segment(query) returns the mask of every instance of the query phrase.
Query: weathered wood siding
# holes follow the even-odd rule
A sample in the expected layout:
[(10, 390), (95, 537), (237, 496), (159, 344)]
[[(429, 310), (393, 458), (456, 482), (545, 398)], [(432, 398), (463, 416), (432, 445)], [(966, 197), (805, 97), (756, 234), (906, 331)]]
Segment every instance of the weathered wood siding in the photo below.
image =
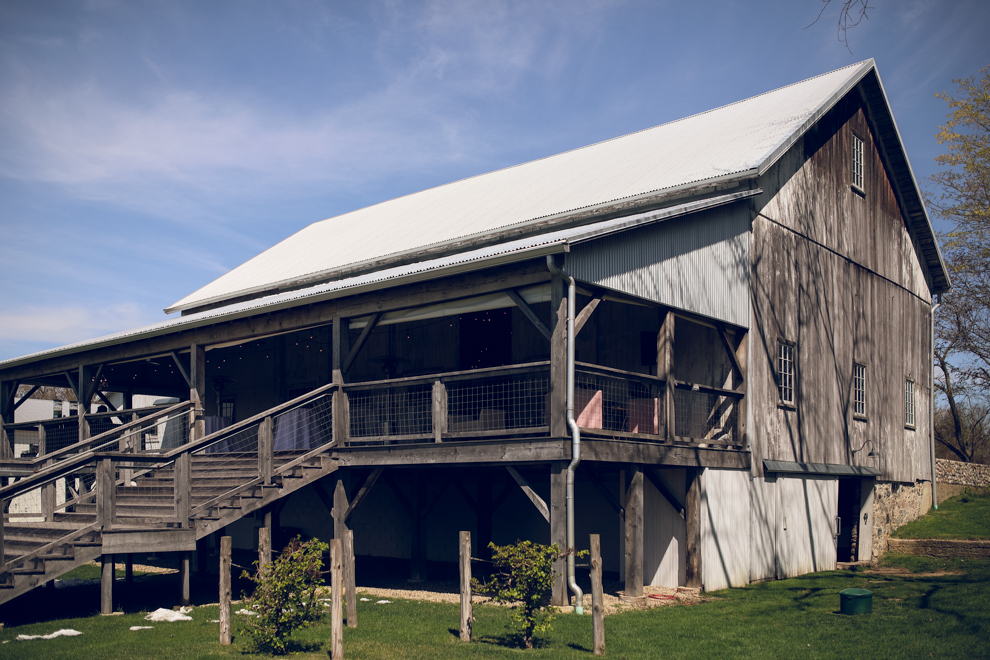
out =
[(777, 494), (776, 547), (777, 578), (791, 577), (817, 571), (834, 570), (836, 566), (835, 520), (838, 507), (838, 480), (806, 476), (805, 478), (779, 478), (774, 486)]
[[(765, 459), (862, 465), (880, 468), (884, 480), (911, 481), (930, 478), (928, 451), (928, 367), (930, 296), (924, 275), (855, 92), (828, 115), (760, 181), (766, 192), (757, 199), (753, 231), (753, 322), (749, 386), (754, 466), (758, 474)], [(778, 339), (797, 343), (796, 407), (778, 407), (776, 364)], [(865, 197), (850, 188), (850, 137), (853, 131), (865, 141)], [(853, 361), (866, 365), (866, 419), (854, 419), (852, 397)], [(916, 427), (905, 429), (905, 379), (915, 381)], [(866, 457), (872, 447), (880, 455), (876, 460)]]
[(750, 581), (775, 578), (776, 573), (776, 544), (777, 500), (776, 481), (757, 477), (750, 481)]
[[(667, 500), (650, 481), (646, 480), (644, 487), (644, 582), (652, 586), (676, 587), (685, 585), (686, 555), (686, 530), (685, 521)], [(654, 471), (656, 475), (673, 495), (683, 501), (686, 495), (685, 471), (681, 469), (662, 469)]]

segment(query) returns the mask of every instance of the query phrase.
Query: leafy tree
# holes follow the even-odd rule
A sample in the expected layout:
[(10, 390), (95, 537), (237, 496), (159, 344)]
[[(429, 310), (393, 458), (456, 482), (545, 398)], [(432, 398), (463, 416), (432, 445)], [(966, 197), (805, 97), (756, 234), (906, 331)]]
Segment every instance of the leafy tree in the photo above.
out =
[(244, 570), (241, 577), (250, 580), (256, 585), (253, 595), (244, 598), (244, 607), (255, 614), (251, 616), (245, 615), (240, 619), (241, 625), (251, 640), (251, 647), (254, 651), (279, 655), (288, 653), (287, 638), (295, 630), (307, 627), (321, 620), (324, 614), (323, 605), (317, 598), (317, 590), (323, 585), (322, 570), (322, 557), (329, 549), (328, 545), (315, 538), (303, 543), (297, 535), (275, 560), (254, 574)]
[(527, 541), (518, 541), (513, 545), (499, 546), (489, 543), (495, 570), (490, 582), (484, 584), (473, 578), (473, 589), (479, 593), (490, 596), (494, 602), (512, 605), (515, 611), (512, 619), (521, 634), (524, 646), (528, 649), (533, 648), (533, 633), (550, 630), (553, 616), (558, 610), (549, 603), (556, 574), (553, 569), (553, 563), (567, 556), (570, 552), (560, 550), (556, 544), (547, 546)]
[(976, 454), (965, 449), (977, 438), (965, 430), (972, 425), (971, 414), (975, 409), (967, 402), (973, 397), (980, 398), (990, 384), (990, 66), (981, 70), (982, 78), (957, 79), (958, 91), (955, 96), (942, 92), (935, 95), (949, 104), (948, 120), (935, 136), (948, 150), (935, 159), (941, 169), (929, 179), (935, 188), (926, 195), (926, 200), (936, 216), (949, 224), (951, 229), (939, 233), (954, 290), (944, 296), (936, 320), (936, 365), (939, 370), (936, 387), (946, 400), (952, 423), (944, 427), (952, 432), (942, 444), (963, 450), (959, 458), (970, 461)]

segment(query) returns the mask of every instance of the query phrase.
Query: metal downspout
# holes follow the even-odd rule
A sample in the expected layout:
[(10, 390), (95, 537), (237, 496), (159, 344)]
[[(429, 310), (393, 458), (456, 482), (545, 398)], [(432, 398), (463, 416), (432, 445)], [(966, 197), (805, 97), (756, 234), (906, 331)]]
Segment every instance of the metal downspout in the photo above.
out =
[[(567, 345), (566, 412), (567, 423), (572, 435), (572, 459), (567, 469), (566, 482), (566, 536), (567, 550), (572, 551), (575, 547), (574, 498), (574, 479), (575, 471), (580, 462), (580, 430), (574, 418), (575, 358), (575, 345), (574, 326), (576, 302), (576, 287), (574, 278), (566, 273), (555, 265), (553, 255), (547, 255), (548, 269), (554, 274), (568, 281), (567, 326)], [(572, 552), (566, 557), (567, 575), (567, 583), (575, 597), (575, 614), (583, 615), (583, 592), (576, 583), (575, 574), (575, 556)]]
[(933, 509), (938, 510), (936, 474), (936, 464), (934, 430), (935, 423), (934, 414), (934, 353), (935, 331), (935, 313), (940, 306), (941, 296), (939, 293), (938, 298), (939, 302), (933, 305), (931, 310), (930, 343), (930, 371), (929, 406), (930, 408), (929, 425), (931, 463), (931, 473), (932, 495)]

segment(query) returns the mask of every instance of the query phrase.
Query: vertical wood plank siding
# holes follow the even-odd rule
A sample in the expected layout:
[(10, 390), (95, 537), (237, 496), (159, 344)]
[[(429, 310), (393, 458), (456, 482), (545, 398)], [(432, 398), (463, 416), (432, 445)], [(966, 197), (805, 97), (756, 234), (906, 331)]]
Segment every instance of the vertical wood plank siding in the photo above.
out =
[(566, 268), (575, 278), (731, 323), (741, 327), (749, 327), (750, 213), (745, 204), (737, 203), (646, 227), (617, 234), (574, 246), (566, 257)]

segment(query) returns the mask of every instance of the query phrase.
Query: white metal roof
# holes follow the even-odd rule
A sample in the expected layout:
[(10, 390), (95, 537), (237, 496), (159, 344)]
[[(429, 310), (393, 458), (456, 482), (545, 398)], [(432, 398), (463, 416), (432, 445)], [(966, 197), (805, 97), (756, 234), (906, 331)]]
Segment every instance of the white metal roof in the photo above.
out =
[(185, 310), (271, 289), (282, 284), (331, 280), (335, 271), (392, 255), (414, 253), (425, 248), (616, 201), (741, 174), (763, 172), (837, 99), (874, 67), (872, 59), (690, 117), (575, 150), (434, 188), (314, 223), (169, 307), (166, 312)]

